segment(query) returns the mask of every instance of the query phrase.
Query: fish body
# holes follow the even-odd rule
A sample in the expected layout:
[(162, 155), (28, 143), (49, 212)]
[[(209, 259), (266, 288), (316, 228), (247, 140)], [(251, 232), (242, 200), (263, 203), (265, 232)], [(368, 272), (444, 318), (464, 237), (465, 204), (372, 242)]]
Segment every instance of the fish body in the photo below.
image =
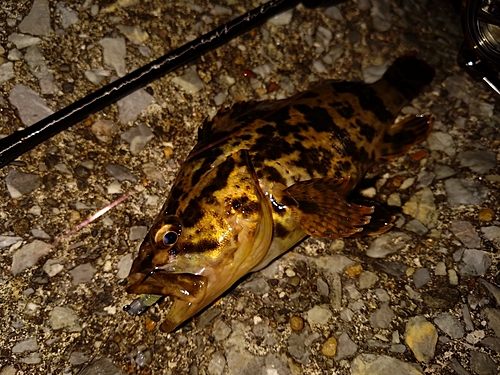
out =
[(200, 129), (198, 142), (181, 168), (167, 200), (145, 239), (133, 264), (129, 277), (128, 293), (170, 296), (174, 301), (161, 328), (165, 332), (171, 331), (215, 300), (248, 272), (259, 270), (307, 236), (335, 238), (383, 233), (392, 226), (393, 217), (382, 214), (377, 216), (376, 207), (349, 201), (349, 195), (373, 164), (384, 162), (405, 153), (412, 145), (425, 140), (431, 129), (431, 117), (416, 116), (394, 123), (399, 110), (418, 94), (433, 78), (434, 70), (422, 61), (412, 57), (401, 57), (394, 63), (380, 80), (372, 84), (352, 82), (326, 81), (309, 90), (287, 99), (271, 102), (245, 102), (221, 111)]

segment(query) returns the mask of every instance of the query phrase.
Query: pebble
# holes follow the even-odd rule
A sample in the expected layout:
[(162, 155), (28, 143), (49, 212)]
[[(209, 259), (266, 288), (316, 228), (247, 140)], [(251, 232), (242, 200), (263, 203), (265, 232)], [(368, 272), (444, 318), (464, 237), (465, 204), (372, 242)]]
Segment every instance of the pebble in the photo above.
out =
[(351, 362), (351, 375), (385, 375), (389, 374), (406, 375), (424, 375), (416, 366), (414, 366), (410, 363), (404, 362), (398, 359), (384, 355), (368, 354), (360, 354)]
[(492, 260), (490, 254), (484, 251), (480, 250), (470, 249), (466, 249), (463, 254), (461, 261), (459, 265), (459, 272), (461, 275), (474, 276), (481, 276), (485, 274), (487, 270), (492, 264)]
[(144, 148), (148, 142), (154, 138), (153, 132), (151, 130), (145, 123), (140, 123), (139, 125), (130, 129), (121, 135), (121, 138), (130, 144), (130, 151), (132, 155), (138, 155)]
[(481, 241), (479, 236), (476, 232), (474, 226), (470, 222), (466, 221), (459, 220), (455, 220), (451, 222), (450, 229), (453, 234), (468, 248), (479, 248)]
[(129, 122), (134, 121), (138, 118), (140, 114), (148, 108), (150, 104), (154, 102), (154, 97), (145, 91), (146, 90), (141, 89), (136, 91), (121, 99), (117, 102), (119, 113), (118, 117), (120, 122), (124, 124)]
[(210, 13), (215, 16), (222, 16), (226, 15), (227, 16), (231, 16), (232, 14), (233, 13), (231, 8), (226, 7), (218, 5), (214, 5), (211, 10)]
[(34, 352), (36, 353), (31, 353), (29, 354), (25, 357), (20, 360), (20, 362), (27, 364), (38, 364), (42, 361), (41, 356), (39, 352)]
[(17, 275), (26, 269), (31, 267), (37, 263), (39, 259), (49, 253), (52, 246), (46, 243), (39, 240), (35, 240), (30, 243), (25, 245), (15, 252), (12, 258), (12, 262), (11, 271), (13, 275)]
[(185, 90), (189, 94), (194, 94), (201, 90), (205, 85), (203, 81), (199, 76), (197, 72), (197, 68), (195, 65), (191, 65), (191, 66), (185, 69), (183, 75), (172, 78), (172, 83), (180, 87)]
[(439, 328), (452, 339), (459, 339), (463, 337), (465, 333), (463, 326), (457, 318), (446, 312), (442, 312), (444, 313), (439, 314), (434, 318), (434, 322), (438, 328)]
[(48, 259), (45, 263), (43, 267), (44, 272), (50, 277), (52, 277), (56, 275), (61, 272), (64, 268), (64, 266), (60, 263), (63, 262), (59, 259)]
[(53, 330), (58, 330), (62, 329), (68, 332), (81, 332), (82, 328), (79, 323), (78, 317), (74, 310), (68, 307), (56, 306), (49, 314), (49, 322)]
[(426, 235), (428, 232), (428, 228), (419, 221), (415, 219), (414, 220), (410, 220), (405, 226), (406, 229), (413, 232), (422, 237)]
[(32, 235), (36, 238), (41, 239), (46, 239), (50, 240), (51, 238), (51, 236), (44, 231), (36, 228), (33, 228), (31, 231)]
[(9, 100), (13, 106), (17, 108), (22, 122), (25, 126), (30, 126), (48, 116), (54, 113), (51, 109), (47, 107), (44, 100), (34, 91), (30, 88), (22, 84), (18, 84), (13, 87), (9, 94)]
[(22, 21), (19, 25), (19, 30), (23, 33), (34, 35), (45, 36), (49, 36), (51, 31), (49, 1), (47, 0), (34, 0), (32, 7), (29, 13)]
[(125, 62), (126, 50), (125, 38), (102, 38), (99, 42), (103, 49), (103, 60), (104, 64), (114, 69), (119, 77), (122, 77), (127, 74)]
[(491, 226), (487, 227), (481, 227), (480, 229), (486, 239), (493, 242), (499, 249), (500, 245), (500, 227), (498, 226)]
[(226, 365), (226, 359), (224, 356), (223, 352), (219, 351), (213, 353), (212, 357), (208, 365), (207, 370), (208, 374), (211, 375), (222, 375), (225, 367)]
[(64, 29), (66, 29), (71, 26), (77, 23), (78, 21), (78, 13), (67, 6), (64, 2), (61, 1), (57, 3), (56, 10), (60, 15), (61, 17), (61, 24)]
[(107, 194), (113, 195), (114, 194), (122, 194), (123, 192), (121, 188), (121, 184), (119, 181), (115, 180), (113, 180), (109, 185), (107, 188)]
[(7, 62), (1, 65), (0, 66), (0, 85), (15, 77), (14, 71), (13, 66), (14, 68), (14, 64), (11, 62)]
[(490, 222), (494, 220), (495, 218), (495, 214), (493, 210), (489, 208), (484, 208), (486, 209), (481, 209), (478, 214), (478, 220), (484, 222)]
[(81, 283), (89, 283), (92, 279), (96, 272), (96, 270), (90, 263), (86, 263), (73, 268), (70, 272), (70, 274), (72, 278), (72, 283), (73, 285), (77, 285)]
[(498, 375), (498, 369), (497, 365), (491, 358), (488, 354), (473, 350), (471, 350), (470, 355), (470, 367), (473, 372), (478, 375)]
[(368, 289), (372, 287), (378, 282), (379, 278), (375, 273), (368, 271), (363, 271), (359, 276), (359, 288), (362, 289)]
[(112, 121), (103, 119), (99, 119), (94, 123), (92, 124), (91, 129), (92, 133), (95, 135), (98, 140), (102, 142), (107, 143), (111, 142), (113, 136), (118, 130), (117, 125)]
[(149, 39), (149, 34), (141, 29), (140, 27), (136, 26), (131, 26), (119, 25), (118, 24), (117, 29), (121, 31), (127, 39), (134, 44), (139, 45), (144, 44), (145, 41)]
[(403, 211), (404, 213), (413, 217), (424, 225), (428, 227), (433, 227), (437, 223), (438, 215), (439, 215), (434, 202), (434, 196), (430, 188), (427, 187), (422, 189), (412, 196), (403, 206)]
[(436, 328), (422, 316), (416, 316), (409, 319), (406, 325), (405, 334), (405, 342), (412, 351), (415, 357), (418, 361), (427, 363), (431, 361), (434, 356), (438, 336)]
[(132, 252), (119, 259), (117, 266), (117, 270), (116, 277), (121, 280), (126, 278), (128, 275), (132, 266), (133, 260), (134, 260)]
[(257, 277), (241, 285), (242, 290), (248, 291), (256, 295), (260, 296), (269, 293), (270, 289), (269, 285), (265, 279), (261, 277)]
[(389, 30), (392, 26), (391, 21), (391, 8), (389, 0), (372, 0), (371, 16), (372, 18), (373, 26), (377, 31), (384, 32)]
[(293, 8), (289, 10), (281, 13), (271, 18), (268, 22), (270, 25), (277, 26), (283, 26), (288, 25), (291, 21), (293, 17)]
[(318, 268), (326, 275), (338, 274), (343, 272), (346, 269), (355, 265), (355, 262), (347, 257), (339, 254), (333, 254), (330, 256), (322, 256), (309, 258), (315, 265)]
[(327, 297), (329, 296), (329, 287), (327, 283), (321, 278), (317, 278), (316, 283), (317, 289), (320, 295)]
[(352, 340), (346, 332), (340, 334), (337, 340), (338, 344), (337, 348), (337, 352), (335, 356), (335, 361), (339, 361), (346, 358), (349, 358), (355, 355), (358, 349), (358, 345)]
[(374, 240), (371, 244), (369, 248), (366, 253), (369, 257), (376, 258), (382, 258), (399, 251), (404, 248), (411, 239), (406, 233), (397, 231), (390, 231), (386, 233), (381, 235)]
[(20, 241), (22, 241), (22, 239), (21, 237), (11, 236), (6, 236), (0, 235), (0, 248), (10, 247), (12, 245)]
[(17, 33), (13, 33), (8, 36), (8, 41), (14, 43), (14, 44), (18, 50), (24, 49), (24, 48), (38, 44), (41, 40), (40, 38), (22, 34)]
[(148, 227), (144, 226), (133, 226), (130, 228), (129, 235), (129, 239), (130, 241), (143, 240), (147, 234), (148, 230)]
[(93, 70), (88, 70), (84, 72), (85, 77), (92, 83), (97, 86), (98, 85), (102, 82), (104, 78), (109, 76), (110, 74), (108, 70), (102, 69), (91, 69)]
[(406, 271), (408, 268), (408, 266), (400, 262), (395, 261), (393, 262), (378, 262), (374, 263), (375, 267), (379, 270), (385, 273), (395, 277), (399, 278), (405, 275), (406, 275)]
[(293, 331), (301, 331), (304, 327), (304, 321), (301, 317), (297, 316), (292, 316), (290, 319), (290, 326)]
[(318, 305), (307, 311), (306, 318), (310, 326), (316, 325), (327, 324), (330, 319), (333, 315), (331, 311), (328, 308), (321, 306)]
[(71, 365), (76, 366), (81, 365), (85, 363), (91, 359), (84, 353), (79, 351), (75, 351), (70, 354), (70, 356), (69, 361)]
[(10, 49), (8, 56), (7, 55), (8, 60), (13, 61), (18, 61), (22, 59), (23, 57), (23, 56), (22, 52), (15, 48), (14, 47), (11, 51)]
[(451, 157), (452, 157), (456, 154), (456, 150), (452, 136), (450, 134), (442, 132), (432, 132), (427, 139), (427, 143), (430, 150), (435, 151), (440, 151)]
[(213, 335), (215, 340), (218, 341), (222, 341), (226, 339), (231, 333), (232, 330), (231, 330), (230, 326), (220, 319), (219, 319), (214, 322), (212, 331), (212, 335)]
[(22, 196), (30, 193), (37, 189), (41, 184), (41, 179), (38, 174), (26, 173), (15, 169), (11, 169), (7, 175), (5, 181), (10, 195), (14, 200)]
[(379, 65), (371, 66), (366, 68), (362, 70), (363, 81), (368, 84), (374, 83), (375, 82), (379, 80), (387, 70), (390, 64), (386, 62), (386, 63)]
[(426, 268), (418, 268), (413, 274), (413, 281), (415, 285), (416, 288), (418, 289), (422, 287), (428, 283), (431, 279), (431, 276), (428, 269)]
[(457, 172), (450, 167), (445, 165), (440, 164), (436, 164), (435, 169), (434, 167), (434, 172), (436, 180), (439, 180), (447, 178), (452, 176), (456, 174)]
[(397, 207), (401, 207), (402, 203), (400, 195), (396, 193), (391, 193), (393, 194), (390, 194), (387, 200), (387, 204), (390, 206)]
[(466, 151), (458, 153), (457, 157), (460, 161), (461, 167), (467, 167), (474, 172), (481, 174), (486, 173), (496, 166), (497, 162), (497, 155), (493, 152), (485, 150), (475, 150), (473, 151)]
[(373, 328), (380, 328), (384, 329), (388, 328), (391, 322), (395, 315), (393, 311), (388, 302), (384, 302), (371, 316), (369, 319), (370, 323)]
[(105, 168), (108, 175), (114, 178), (119, 181), (129, 181), (134, 183), (138, 181), (137, 180), (135, 176), (131, 173), (129, 169), (121, 165), (112, 163), (113, 164), (106, 164)]
[(481, 185), (480, 183), (463, 179), (449, 179), (444, 181), (448, 204), (451, 206), (464, 205), (476, 205), (481, 203), (488, 197), (489, 189)]
[(116, 366), (110, 358), (103, 357), (94, 361), (87, 366), (81, 371), (79, 375), (93, 375), (97, 374), (108, 375), (126, 375), (126, 372), (120, 368)]
[(328, 357), (333, 357), (335, 356), (337, 352), (337, 348), (338, 344), (336, 339), (333, 337), (329, 337), (326, 341), (322, 346), (321, 350), (322, 354)]
[(33, 337), (17, 342), (12, 349), (13, 354), (14, 353), (33, 352), (38, 351), (39, 347), (37, 341), (35, 337)]

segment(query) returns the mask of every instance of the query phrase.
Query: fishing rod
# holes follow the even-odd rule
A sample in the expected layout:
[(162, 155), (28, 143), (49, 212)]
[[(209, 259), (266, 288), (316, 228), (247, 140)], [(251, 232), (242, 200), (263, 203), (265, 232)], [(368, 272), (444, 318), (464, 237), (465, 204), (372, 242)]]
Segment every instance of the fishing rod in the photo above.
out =
[(267, 20), (302, 3), (306, 8), (313, 8), (336, 5), (346, 0), (270, 0), (270, 1), (248, 12), (188, 43), (94, 92), (24, 129), (15, 132), (0, 140), (0, 168), (2, 168), (26, 152), (43, 142), (86, 118), (90, 115), (114, 103), (124, 97), (182, 66), (219, 47), (236, 37), (262, 24)]

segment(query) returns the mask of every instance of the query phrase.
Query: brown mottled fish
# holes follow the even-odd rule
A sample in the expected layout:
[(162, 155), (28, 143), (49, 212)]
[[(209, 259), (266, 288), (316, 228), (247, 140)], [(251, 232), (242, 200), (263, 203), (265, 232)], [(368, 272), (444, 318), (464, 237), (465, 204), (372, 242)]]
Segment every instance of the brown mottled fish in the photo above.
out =
[(141, 246), (128, 278), (128, 293), (148, 295), (153, 302), (160, 296), (169, 296), (174, 300), (167, 317), (161, 326), (162, 331), (169, 332), (210, 304), (247, 273), (259, 270), (307, 236), (335, 238), (383, 233), (391, 227), (394, 218), (386, 214), (377, 215), (375, 206), (349, 201), (349, 195), (373, 164), (385, 162), (406, 152), (413, 145), (427, 139), (433, 121), (429, 115), (411, 116), (395, 123), (395, 118), (403, 106), (415, 97), (433, 78), (434, 70), (421, 60), (408, 56), (397, 59), (380, 80), (372, 84), (353, 82), (326, 81), (310, 90), (280, 101), (238, 103), (230, 109), (222, 110), (199, 130), (199, 141), (180, 170), (169, 197)]

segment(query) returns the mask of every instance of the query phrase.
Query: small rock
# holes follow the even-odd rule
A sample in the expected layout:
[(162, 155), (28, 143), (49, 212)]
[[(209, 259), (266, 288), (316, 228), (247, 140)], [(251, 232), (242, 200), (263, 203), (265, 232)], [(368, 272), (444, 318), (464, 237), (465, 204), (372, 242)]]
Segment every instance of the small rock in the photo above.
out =
[(396, 252), (404, 248), (411, 239), (406, 233), (397, 231), (390, 231), (386, 233), (381, 235), (374, 240), (371, 244), (369, 248), (366, 253), (369, 257), (376, 258), (382, 258), (388, 255)]
[(489, 227), (481, 227), (481, 231), (486, 239), (492, 242), (498, 247), (500, 247), (500, 227), (498, 226), (491, 226)]
[(476, 182), (462, 179), (449, 179), (444, 181), (445, 188), (448, 202), (450, 206), (466, 204), (474, 205), (479, 204), (488, 198), (489, 189)]
[(126, 55), (126, 46), (124, 38), (102, 38), (99, 42), (103, 49), (103, 60), (104, 64), (109, 66), (113, 68), (116, 72), (119, 77), (123, 77), (126, 73), (125, 57)]
[(223, 353), (224, 352), (218, 351), (214, 353), (213, 353), (212, 357), (208, 365), (207, 370), (208, 374), (211, 375), (222, 375), (226, 364), (226, 360)]
[(329, 295), (329, 287), (327, 283), (321, 278), (318, 278), (316, 281), (316, 285), (319, 293), (323, 296), (328, 297)]
[(431, 279), (431, 277), (428, 269), (426, 268), (419, 268), (414, 272), (413, 277), (413, 281), (415, 285), (416, 288), (418, 289), (422, 287), (428, 283)]
[(389, 374), (406, 375), (423, 375), (423, 373), (415, 366), (410, 363), (407, 363), (395, 358), (384, 355), (368, 354), (360, 354), (351, 362), (351, 375), (385, 375)]
[(222, 341), (226, 339), (231, 333), (231, 329), (223, 320), (219, 319), (214, 322), (212, 331), (212, 335), (213, 335), (215, 340), (218, 341)]
[(12, 349), (13, 354), (14, 353), (33, 352), (38, 351), (39, 347), (37, 341), (35, 337), (34, 337), (23, 340), (16, 343)]
[(143, 240), (147, 234), (148, 230), (149, 229), (145, 226), (132, 226), (130, 229), (129, 235), (129, 239), (130, 241)]
[(435, 316), (434, 323), (452, 339), (458, 339), (463, 337), (465, 333), (462, 325), (459, 320), (450, 314), (445, 312)]
[(349, 336), (345, 331), (338, 337), (337, 344), (338, 342), (337, 348), (337, 352), (334, 359), (337, 361), (354, 356), (357, 352), (358, 346)]
[(77, 23), (78, 21), (78, 13), (67, 6), (64, 2), (61, 1), (57, 3), (56, 10), (60, 15), (61, 17), (61, 24), (64, 29), (66, 29), (71, 26)]
[(22, 34), (15, 33), (11, 33), (7, 40), (13, 43), (14, 43), (17, 49), (20, 50), (25, 48), (31, 46), (38, 44), (41, 40), (40, 38)]
[(462, 275), (477, 276), (481, 276), (485, 274), (487, 270), (492, 264), (492, 260), (489, 253), (481, 250), (470, 249), (466, 249), (463, 254), (459, 268), (459, 273)]
[(134, 183), (138, 181), (137, 180), (135, 176), (125, 167), (121, 165), (117, 164), (106, 164), (105, 168), (107, 173), (112, 177), (119, 181), (129, 181)]
[(368, 271), (363, 271), (359, 276), (359, 288), (362, 289), (368, 289), (374, 286), (379, 279), (379, 278), (375, 273)]
[(301, 317), (297, 316), (292, 316), (290, 319), (290, 326), (293, 331), (301, 331), (304, 327), (304, 321)]
[[(448, 155), (448, 156), (453, 157), (456, 153), (456, 151), (453, 139), (451, 135), (447, 133), (441, 132), (432, 132), (427, 139), (428, 146), (430, 150), (435, 151), (441, 151)], [(438, 173), (435, 174), (438, 176)]]
[(399, 207), (401, 207), (402, 201), (401, 203), (401, 198), (398, 193), (393, 193), (391, 194), (390, 194), (387, 200), (387, 204), (390, 206)]
[(17, 108), (21, 120), (25, 126), (30, 126), (37, 122), (54, 113), (51, 109), (47, 107), (44, 100), (38, 96), (38, 94), (30, 88), (22, 84), (18, 84), (13, 87), (9, 94), (9, 100), (13, 106)]
[(419, 221), (424, 225), (433, 227), (437, 223), (438, 213), (434, 201), (434, 197), (431, 189), (427, 187), (420, 190), (407, 201), (403, 206), (403, 211), (404, 213), (413, 217)]
[(95, 374), (104, 375), (126, 375), (125, 371), (113, 364), (113, 361), (109, 358), (103, 357), (96, 360), (87, 366), (81, 371), (79, 375), (97, 375)]
[(111, 142), (113, 136), (118, 130), (117, 125), (113, 122), (109, 120), (99, 119), (91, 126), (91, 131), (96, 137), (99, 141), (107, 143)]
[(410, 220), (405, 226), (406, 229), (415, 233), (420, 236), (425, 236), (428, 232), (428, 228), (419, 221), (415, 219), (414, 220)]
[(39, 364), (41, 361), (41, 355), (39, 352), (35, 352), (29, 354), (25, 357), (20, 360), (20, 362), (27, 364)]
[(249, 291), (254, 294), (259, 296), (264, 294), (269, 293), (270, 289), (269, 285), (265, 279), (260, 277), (257, 277), (241, 285), (241, 288), (244, 290)]
[(1, 65), (0, 66), (0, 85), (15, 77), (14, 71), (13, 66), (14, 68), (14, 64), (11, 62), (7, 62)]
[(182, 88), (189, 94), (194, 94), (201, 90), (204, 86), (204, 83), (198, 75), (196, 66), (193, 65), (185, 69), (183, 76), (174, 77), (171, 82)]
[(32, 7), (29, 13), (22, 21), (19, 25), (19, 30), (23, 33), (34, 35), (47, 36), (51, 33), (49, 1), (47, 0), (34, 0)]
[(77, 285), (81, 283), (89, 283), (92, 279), (95, 273), (96, 273), (96, 269), (89, 263), (85, 263), (74, 268), (70, 271), (70, 273), (72, 277), (72, 283), (73, 285)]
[(468, 221), (455, 220), (451, 222), (450, 229), (453, 234), (466, 246), (469, 248), (479, 248), (481, 241), (479, 236), (476, 232), (474, 226)]
[(119, 261), (117, 265), (117, 270), (116, 277), (121, 280), (126, 278), (128, 275), (132, 266), (133, 260), (133, 256), (131, 253), (122, 257)]
[(372, 8), (370, 13), (372, 18), (373, 26), (377, 31), (383, 32), (389, 30), (391, 27), (391, 13), (390, 8), (391, 8), (389, 0), (372, 0)]
[(283, 26), (288, 25), (291, 21), (293, 17), (293, 8), (289, 10), (281, 13), (275, 16), (268, 21), (268, 23), (274, 26)]
[(374, 265), (377, 269), (385, 273), (395, 277), (399, 278), (405, 275), (408, 268), (408, 266), (400, 262), (394, 261), (396, 262), (383, 262), (379, 261), (381, 262), (375, 262)]
[(15, 252), (13, 256), (12, 261), (11, 271), (13, 275), (17, 275), (26, 269), (31, 267), (37, 263), (40, 258), (48, 254), (52, 246), (46, 243), (39, 240), (34, 240), (34, 241), (24, 246)]
[(222, 16), (226, 15), (227, 16), (231, 16), (232, 14), (233, 13), (231, 8), (225, 7), (218, 5), (214, 5), (211, 10), (210, 13), (215, 16)]
[(81, 365), (85, 363), (90, 359), (85, 353), (78, 351), (73, 351), (70, 356), (69, 361), (71, 365), (76, 366)]
[(470, 367), (473, 372), (478, 375), (497, 375), (498, 373), (497, 369), (498, 369), (497, 365), (491, 358), (488, 354), (472, 350), (470, 353)]
[(334, 337), (330, 337), (323, 345), (321, 349), (322, 354), (328, 357), (333, 357), (336, 355), (337, 349), (338, 344), (336, 339)]
[(22, 238), (20, 237), (10, 236), (6, 236), (0, 235), (0, 248), (10, 247), (12, 245), (20, 241), (22, 241)]
[(405, 336), (405, 342), (412, 351), (416, 359), (419, 361), (427, 363), (434, 357), (435, 349), (438, 337), (436, 328), (422, 316), (416, 316), (409, 319), (406, 325)]
[(9, 172), (5, 180), (6, 182), (7, 188), (10, 194), (13, 199), (17, 199), (23, 195), (31, 193), (39, 187), (41, 183), (41, 178), (37, 174), (25, 173), (15, 169), (9, 170)]
[(378, 309), (371, 315), (370, 319), (370, 323), (373, 328), (380, 328), (384, 329), (388, 328), (391, 322), (395, 315), (393, 311), (390, 307), (388, 302), (384, 302), (379, 309)]
[(143, 111), (145, 111), (154, 100), (154, 97), (148, 93), (144, 90), (140, 89), (119, 100), (117, 103), (119, 111), (119, 121), (124, 124), (136, 120)]
[(309, 324), (309, 325), (326, 324), (327, 324), (329, 320), (332, 316), (333, 314), (328, 308), (320, 306), (316, 305), (318, 306), (315, 306), (307, 312), (307, 320)]
[(149, 141), (155, 137), (149, 127), (144, 123), (140, 123), (139, 125), (130, 129), (121, 135), (121, 138), (126, 141), (130, 144), (130, 151), (132, 155), (138, 155), (144, 148)]
[(48, 259), (44, 265), (43, 268), (44, 272), (50, 277), (52, 277), (56, 275), (61, 272), (64, 268), (64, 267), (61, 263), (61, 259)]
[(134, 44), (139, 45), (143, 44), (145, 41), (149, 39), (149, 36), (147, 32), (143, 31), (140, 27), (136, 26), (131, 26), (119, 25), (118, 24), (117, 29), (124, 34), (127, 39)]
[(436, 180), (439, 180), (447, 178), (452, 176), (456, 174), (457, 172), (450, 167), (445, 165), (437, 164), (436, 165), (434, 171), (435, 176)]
[(68, 332), (80, 332), (82, 329), (79, 323), (78, 317), (74, 310), (68, 307), (56, 306), (49, 314), (49, 321), (51, 326), (53, 330), (58, 330), (63, 329)]
[(485, 150), (476, 150), (472, 151), (468, 151), (460, 152), (457, 156), (460, 161), (462, 167), (467, 167), (474, 172), (482, 174), (486, 173), (490, 170), (496, 166), (497, 160), (497, 155), (493, 152)]
[(110, 74), (108, 70), (102, 69), (93, 69), (91, 70), (86, 70), (84, 73), (85, 77), (92, 83), (97, 86), (98, 85), (102, 82), (104, 78), (109, 76)]
[(478, 214), (478, 217), (479, 221), (486, 222), (490, 222), (494, 220), (495, 218), (495, 214), (493, 210), (489, 208), (484, 208), (486, 209), (481, 209)]
[(375, 66), (371, 66), (367, 68), (363, 69), (362, 73), (363, 77), (363, 81), (368, 84), (374, 83), (375, 82), (379, 80), (387, 70), (389, 65), (389, 63), (383, 63), (385, 64)]

